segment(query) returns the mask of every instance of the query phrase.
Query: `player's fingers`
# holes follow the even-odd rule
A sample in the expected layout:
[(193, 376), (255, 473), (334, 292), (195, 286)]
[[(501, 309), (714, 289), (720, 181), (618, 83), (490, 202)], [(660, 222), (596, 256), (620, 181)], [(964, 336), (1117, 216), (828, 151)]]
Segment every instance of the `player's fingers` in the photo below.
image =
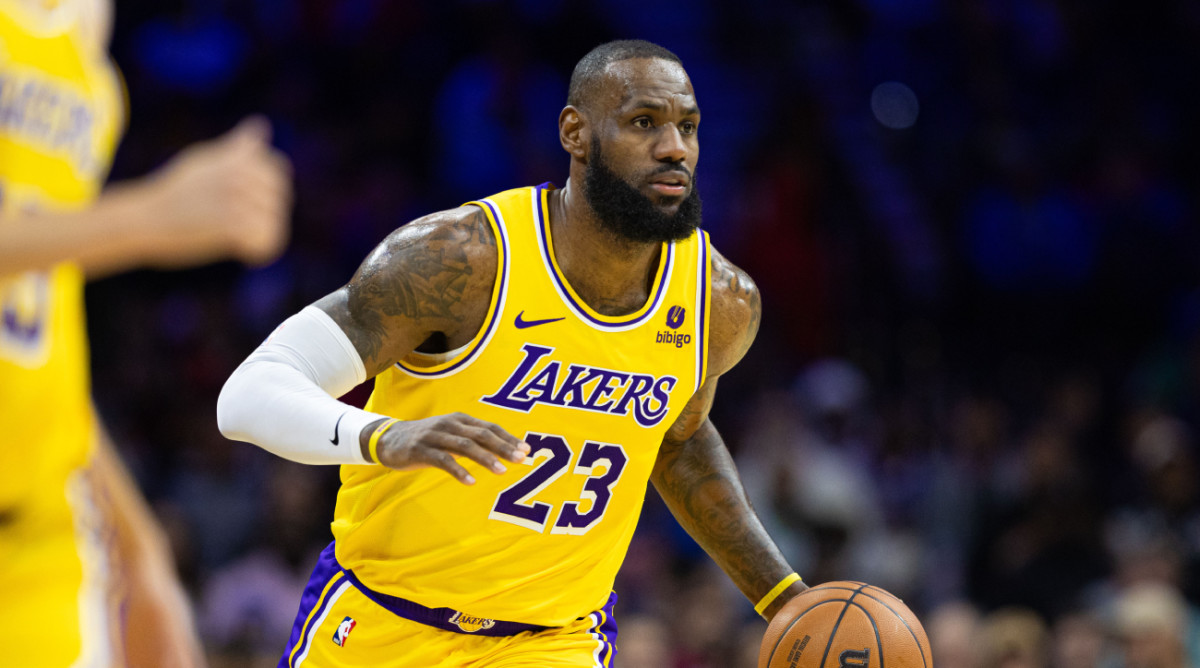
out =
[(506, 454), (512, 461), (519, 462), (523, 461), (527, 455), (531, 452), (531, 447), (525, 442), (515, 437), (498, 425), (491, 423), (485, 423), (488, 431), (503, 442), (507, 446), (513, 448)]
[(264, 115), (256, 114), (243, 119), (222, 138), (240, 146), (252, 146), (269, 144), (271, 137), (271, 128), (269, 120)]
[(496, 424), (465, 414), (456, 414), (465, 426), (486, 432), (491, 435), (487, 442), (496, 442), (492, 439), (498, 439), (502, 447), (494, 450), (516, 461), (522, 461), (524, 457), (530, 450), (529, 446)]
[(233, 183), (232, 187), (239, 196), (252, 198), (264, 202), (279, 202), (290, 207), (293, 189), (290, 177), (271, 163), (265, 155), (238, 165), (224, 177)]
[(465, 435), (484, 448), (507, 459), (518, 462), (523, 461), (527, 453), (521, 450), (519, 446), (513, 444), (512, 439), (505, 439), (499, 434), (485, 426), (476, 426), (466, 425)]
[(502, 427), (494, 423), (485, 422), (489, 430), (507, 442), (515, 441), (517, 449), (524, 455), (527, 455), (531, 450), (530, 446), (523, 440), (517, 438), (511, 434)]
[(416, 454), (418, 459), (422, 460), (434, 467), (442, 469), (464, 484), (471, 485), (476, 482), (474, 477), (463, 467), (458, 463), (450, 453), (443, 450), (432, 448), (422, 448)]
[(466, 434), (485, 447), (512, 461), (519, 462), (523, 461), (529, 450), (528, 446), (497, 425), (484, 421), (472, 418), (472, 421), (463, 425)]
[(289, 228), (286, 224), (286, 211), (282, 210), (278, 204), (264, 204), (246, 201), (232, 208), (228, 222), (233, 224), (228, 233), (229, 241), (238, 259), (252, 265), (266, 264), (278, 257), (286, 245), (289, 235)]
[(274, 155), (265, 152), (252, 156), (242, 163), (231, 176), (265, 191), (277, 196), (290, 196), (292, 189), (292, 175), (291, 164), (282, 154)]
[(286, 236), (287, 232), (286, 218), (290, 210), (280, 199), (257, 193), (241, 194), (237, 201), (229, 203), (227, 220), (223, 221), (227, 225), (228, 234), (233, 240), (257, 243), (275, 240)]
[(444, 450), (458, 454), (474, 461), (484, 467), (498, 474), (504, 473), (507, 469), (494, 454), (469, 437), (444, 433), (440, 433), (435, 436), (435, 444)]
[(236, 195), (244, 201), (263, 207), (277, 209), (284, 209), (290, 207), (291, 197), (291, 190), (287, 182), (269, 175), (255, 174), (248, 174), (236, 187)]
[(271, 148), (266, 157), (273, 171), (281, 176), (290, 183), (290, 181), (294, 174), (293, 166), (289, 157), (281, 151)]

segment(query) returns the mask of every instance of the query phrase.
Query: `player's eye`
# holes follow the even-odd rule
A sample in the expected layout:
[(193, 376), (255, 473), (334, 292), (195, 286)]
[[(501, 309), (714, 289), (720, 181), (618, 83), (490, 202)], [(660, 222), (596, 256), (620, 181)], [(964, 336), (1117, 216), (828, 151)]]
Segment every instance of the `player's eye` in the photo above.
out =
[(691, 121), (685, 121), (679, 125), (680, 131), (684, 134), (693, 134), (697, 131), (698, 127), (696, 123)]
[(633, 124), (637, 127), (643, 129), (649, 129), (652, 125), (652, 121), (647, 117), (644, 116), (633, 119)]

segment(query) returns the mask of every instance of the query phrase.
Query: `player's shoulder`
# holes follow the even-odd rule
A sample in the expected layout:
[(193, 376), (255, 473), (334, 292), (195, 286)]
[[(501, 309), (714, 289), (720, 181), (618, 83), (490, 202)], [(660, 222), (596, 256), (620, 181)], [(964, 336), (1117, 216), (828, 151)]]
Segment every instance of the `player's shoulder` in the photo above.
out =
[(477, 307), (487, 308), (499, 261), (495, 235), (487, 217), (478, 206), (466, 205), (425, 215), (400, 226), (387, 236), (368, 256), (350, 284), (352, 291), (366, 293), (383, 291), (404, 293), (395, 297), (413, 302), (407, 311), (435, 318), (466, 315)]
[(435, 270), (438, 264), (461, 269), (465, 275), (488, 282), (493, 278), (498, 261), (496, 237), (488, 218), (479, 206), (466, 205), (456, 208), (435, 212), (410, 221), (394, 230), (372, 254), (391, 267), (407, 271)]
[(710, 279), (711, 302), (710, 329), (710, 368), (713, 374), (723, 373), (733, 367), (744, 355), (757, 334), (761, 315), (761, 297), (757, 286), (749, 275), (720, 253), (716, 248), (712, 248), (712, 261)]
[(437, 242), (450, 241), (464, 245), (467, 250), (476, 250), (476, 247), (494, 248), (496, 244), (494, 232), (483, 209), (476, 205), (469, 204), (455, 208), (434, 212), (408, 222), (395, 229), (384, 242), (388, 244), (397, 244), (404, 246), (417, 242)]

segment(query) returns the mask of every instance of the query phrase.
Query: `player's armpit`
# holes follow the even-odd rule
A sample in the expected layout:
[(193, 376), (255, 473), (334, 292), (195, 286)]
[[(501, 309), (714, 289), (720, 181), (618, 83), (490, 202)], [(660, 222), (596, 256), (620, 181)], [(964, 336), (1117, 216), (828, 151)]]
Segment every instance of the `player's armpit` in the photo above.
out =
[(496, 277), (499, 258), (494, 233), (484, 211), (476, 206), (466, 206), (417, 219), (393, 232), (366, 259), (348, 284), (314, 304), (330, 315), (351, 340), (362, 359), (368, 376), (373, 377), (428, 341), (437, 344), (432, 352), (444, 352), (468, 343), (484, 323)]
[[(721, 437), (710, 421), (705, 418), (689, 437), (681, 441), (665, 438), (651, 477), (652, 482), (677, 520), (730, 577), (752, 604), (757, 602), (793, 571), (756, 515), (745, 493), (733, 462)], [(762, 614), (767, 620), (791, 597), (806, 587), (800, 581), (788, 587)]]

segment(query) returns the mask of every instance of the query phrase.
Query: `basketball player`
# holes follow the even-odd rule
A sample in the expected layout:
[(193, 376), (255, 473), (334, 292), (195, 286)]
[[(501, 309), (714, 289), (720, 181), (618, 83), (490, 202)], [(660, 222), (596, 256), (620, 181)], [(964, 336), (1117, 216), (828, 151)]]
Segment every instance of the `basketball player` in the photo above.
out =
[[(804, 587), (754, 517), (722, 439), (707, 418), (718, 379), (744, 355), (758, 328), (760, 301), (751, 279), (713, 250), (702, 230), (695, 183), (700, 115), (689, 79), (675, 54), (645, 41), (622, 41), (599, 46), (577, 64), (559, 123), (560, 141), (570, 156), (569, 178), (561, 189), (548, 185), (515, 189), (417, 220), (397, 230), (368, 257), (350, 283), (288, 319), (228, 380), (217, 405), (222, 432), (299, 462), (343, 464), (331, 544), (317, 562), (280, 666), (611, 666), (615, 652), (612, 584), (636, 525), (648, 481), (653, 483), (681, 522), (767, 618)], [(333, 399), (371, 376), (376, 386), (364, 411)]]
[(100, 192), (124, 123), (124, 104), (119, 79), (106, 54), (111, 8), (98, 0), (0, 0), (0, 434), (0, 665), (25, 667), (108, 666), (187, 666), (202, 663), (184, 594), (175, 578), (165, 539), (100, 427), (91, 404), (82, 288), (85, 274), (145, 266), (183, 266), (227, 256), (260, 263), (277, 255), (286, 239), (290, 192), (287, 163), (269, 147), (265, 123), (252, 119), (216, 141), (190, 148), (154, 175)]

